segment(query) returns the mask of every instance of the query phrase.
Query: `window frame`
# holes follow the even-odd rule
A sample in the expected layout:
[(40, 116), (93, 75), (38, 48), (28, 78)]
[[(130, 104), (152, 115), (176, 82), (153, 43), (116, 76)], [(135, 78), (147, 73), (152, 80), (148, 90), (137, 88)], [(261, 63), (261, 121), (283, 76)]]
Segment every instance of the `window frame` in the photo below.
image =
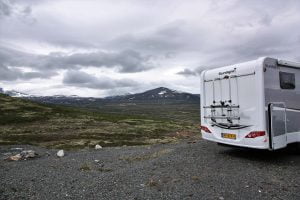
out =
[[(294, 73), (279, 71), (279, 76), (280, 88), (286, 90), (294, 90), (296, 87), (296, 82), (295, 73)], [(286, 81), (287, 78), (285, 78), (283, 77), (286, 76), (291, 76), (289, 77), (288, 78), (290, 80), (288, 80), (289, 82)]]

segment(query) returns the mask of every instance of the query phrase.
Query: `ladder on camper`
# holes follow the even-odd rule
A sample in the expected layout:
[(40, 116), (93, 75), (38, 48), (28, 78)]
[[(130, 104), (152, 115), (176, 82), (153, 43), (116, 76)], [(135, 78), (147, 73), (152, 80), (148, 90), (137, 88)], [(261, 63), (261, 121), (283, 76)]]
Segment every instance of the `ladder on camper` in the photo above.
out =
[[(208, 82), (212, 82), (212, 90), (213, 94), (212, 96), (213, 100), (211, 104), (203, 107), (203, 109), (210, 109), (210, 114), (203, 117), (207, 119), (210, 119), (212, 126), (215, 126), (226, 129), (239, 129), (244, 128), (249, 126), (246, 125), (241, 125), (239, 122), (240, 119), (239, 112), (240, 105), (238, 103), (238, 97), (235, 103), (233, 102), (232, 95), (232, 81), (235, 81), (237, 85), (237, 78), (244, 76), (252, 75), (255, 73), (240, 75), (235, 74), (231, 75), (225, 75), (219, 72), (219, 77), (211, 80), (204, 80), (204, 84)], [(216, 99), (216, 84), (219, 84), (220, 91), (220, 99), (218, 102)], [(227, 91), (223, 91), (223, 84), (228, 84), (228, 95), (225, 95), (222, 93)], [(230, 72), (236, 72), (236, 67), (235, 69)], [(222, 96), (227, 96), (228, 99), (226, 99)], [(227, 81), (224, 83), (222, 82)]]

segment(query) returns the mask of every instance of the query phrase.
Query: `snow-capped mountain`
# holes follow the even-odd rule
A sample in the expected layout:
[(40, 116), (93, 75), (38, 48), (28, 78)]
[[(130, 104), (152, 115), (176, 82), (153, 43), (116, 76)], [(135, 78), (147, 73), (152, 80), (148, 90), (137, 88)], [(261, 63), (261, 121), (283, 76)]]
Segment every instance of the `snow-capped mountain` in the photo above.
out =
[(167, 88), (163, 87), (159, 87), (151, 90), (146, 91), (142, 93), (132, 94), (119, 96), (111, 97), (107, 97), (110, 99), (116, 101), (123, 101), (127, 102), (140, 101), (145, 101), (149, 102), (150, 101), (157, 102), (164, 101), (164, 102), (168, 100), (171, 101), (182, 101), (182, 102), (186, 101), (190, 101), (199, 102), (199, 95), (191, 94), (192, 93), (181, 92)]
[(84, 97), (80, 97), (75, 95), (69, 96), (60, 95), (48, 96), (35, 96), (26, 94), (12, 90), (10, 91), (6, 91), (0, 88), (0, 92), (8, 95), (13, 97), (17, 97), (29, 99), (38, 102), (54, 104), (70, 105), (77, 106), (93, 106), (102, 105), (108, 103), (165, 103), (163, 104), (170, 103), (198, 103), (200, 99), (199, 95), (183, 92), (178, 91), (163, 87), (157, 88), (140, 93), (111, 96), (104, 98)]

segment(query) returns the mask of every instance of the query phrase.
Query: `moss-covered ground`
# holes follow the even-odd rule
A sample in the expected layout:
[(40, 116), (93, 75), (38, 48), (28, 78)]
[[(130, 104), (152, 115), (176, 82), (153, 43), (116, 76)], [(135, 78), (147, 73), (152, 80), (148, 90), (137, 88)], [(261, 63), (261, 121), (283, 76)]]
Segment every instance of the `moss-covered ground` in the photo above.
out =
[(56, 148), (73, 149), (93, 147), (96, 143), (102, 146), (145, 145), (160, 143), (165, 143), (176, 142), (181, 138), (196, 137), (200, 134), (198, 128), (199, 112), (198, 105), (194, 104), (186, 105), (182, 104), (178, 105), (149, 105), (145, 104), (135, 105), (113, 104), (103, 107), (97, 109), (89, 110), (82, 108), (76, 108), (52, 105), (41, 104), (18, 98), (14, 98), (0, 94), (0, 144), (29, 144), (42, 146), (50, 148)]

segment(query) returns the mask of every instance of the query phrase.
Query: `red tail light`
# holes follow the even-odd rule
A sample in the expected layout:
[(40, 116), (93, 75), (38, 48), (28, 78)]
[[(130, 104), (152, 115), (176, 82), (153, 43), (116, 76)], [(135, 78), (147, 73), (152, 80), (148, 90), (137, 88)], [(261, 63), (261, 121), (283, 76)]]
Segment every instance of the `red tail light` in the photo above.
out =
[(201, 126), (201, 130), (202, 130), (208, 133), (212, 133), (211, 132), (206, 126)]
[(265, 136), (266, 134), (266, 132), (264, 131), (252, 131), (254, 132), (250, 132), (245, 138), (254, 138), (262, 136)]

